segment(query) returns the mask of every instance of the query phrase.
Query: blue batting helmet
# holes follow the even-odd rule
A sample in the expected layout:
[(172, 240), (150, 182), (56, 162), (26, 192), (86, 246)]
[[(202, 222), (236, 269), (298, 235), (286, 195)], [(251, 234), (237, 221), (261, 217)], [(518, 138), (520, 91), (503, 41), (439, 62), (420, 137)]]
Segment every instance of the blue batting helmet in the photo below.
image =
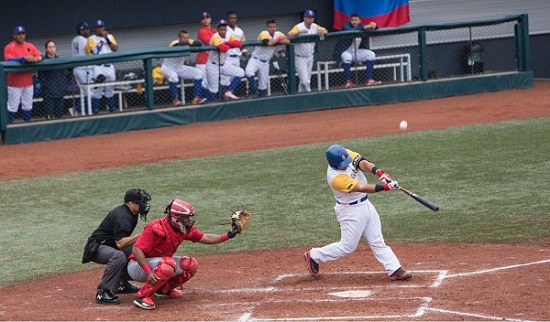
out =
[(340, 145), (331, 145), (326, 151), (326, 157), (329, 164), (333, 169), (339, 168), (343, 168), (347, 166), (351, 163), (352, 159), (345, 148)]

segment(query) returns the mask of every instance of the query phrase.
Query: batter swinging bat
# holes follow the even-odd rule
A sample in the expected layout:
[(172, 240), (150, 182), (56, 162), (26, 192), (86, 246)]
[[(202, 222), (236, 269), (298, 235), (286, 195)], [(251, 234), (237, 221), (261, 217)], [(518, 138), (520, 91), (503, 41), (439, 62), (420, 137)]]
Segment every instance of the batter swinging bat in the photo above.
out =
[(420, 196), (419, 196), (412, 192), (400, 186), (397, 188), (414, 199), (423, 205), (434, 211), (438, 211), (439, 210), (439, 206)]

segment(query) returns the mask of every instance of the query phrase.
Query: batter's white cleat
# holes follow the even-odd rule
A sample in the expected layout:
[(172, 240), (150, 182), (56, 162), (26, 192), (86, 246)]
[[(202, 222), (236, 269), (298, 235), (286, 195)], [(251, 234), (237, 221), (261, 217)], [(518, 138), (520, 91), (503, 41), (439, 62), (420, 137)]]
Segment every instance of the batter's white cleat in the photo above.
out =
[(407, 280), (411, 278), (412, 278), (412, 273), (409, 272), (404, 270), (401, 268), (399, 268), (393, 273), (389, 276), (389, 278), (391, 281), (402, 280)]
[(307, 266), (308, 264), (308, 269), (313, 278), (319, 279), (320, 278), (319, 267), (318, 263), (311, 259), (309, 251), (304, 254), (304, 259), (305, 259)]

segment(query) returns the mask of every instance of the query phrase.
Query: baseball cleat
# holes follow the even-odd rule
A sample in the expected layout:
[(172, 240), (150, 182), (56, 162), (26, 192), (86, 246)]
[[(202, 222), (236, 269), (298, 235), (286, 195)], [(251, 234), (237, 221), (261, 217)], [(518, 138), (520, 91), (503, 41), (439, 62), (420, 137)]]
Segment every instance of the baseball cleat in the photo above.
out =
[(319, 279), (320, 278), (319, 267), (318, 263), (311, 259), (309, 251), (304, 254), (304, 259), (305, 259), (307, 266), (308, 264), (308, 269), (313, 278)]
[(173, 99), (172, 102), (174, 106), (178, 106), (182, 105), (181, 101), (178, 99)]
[(344, 86), (346, 87), (344, 88), (350, 88), (355, 87), (355, 84), (353, 82), (349, 81), (347, 81)]
[(239, 98), (239, 97), (235, 95), (232, 91), (226, 91), (224, 95), (224, 98), (227, 99), (238, 100)]
[(170, 292), (166, 294), (161, 291), (160, 289), (155, 292), (154, 294), (156, 297), (163, 298), (179, 298), (183, 297), (183, 292), (180, 290), (175, 288), (171, 290), (170, 291)]
[(147, 310), (150, 310), (155, 309), (155, 303), (148, 297), (140, 297), (136, 296), (134, 300), (134, 304), (137, 306)]
[(101, 290), (101, 289), (97, 291), (95, 301), (96, 299), (96, 303), (103, 304), (119, 304), (120, 302), (120, 298), (112, 293), (110, 290), (106, 289)]
[(206, 102), (207, 100), (207, 98), (195, 97), (192, 102), (192, 104), (202, 104)]
[(117, 293), (129, 294), (130, 293), (135, 293), (140, 290), (140, 286), (134, 284), (127, 281), (124, 283), (119, 284), (118, 288), (116, 292)]
[(402, 280), (407, 280), (411, 278), (412, 278), (412, 273), (409, 272), (404, 270), (401, 268), (399, 268), (393, 273), (389, 276), (389, 278), (391, 281)]
[(370, 79), (366, 81), (365, 84), (365, 85), (369, 86), (372, 85), (376, 85), (381, 84), (381, 81), (379, 81), (372, 79)]

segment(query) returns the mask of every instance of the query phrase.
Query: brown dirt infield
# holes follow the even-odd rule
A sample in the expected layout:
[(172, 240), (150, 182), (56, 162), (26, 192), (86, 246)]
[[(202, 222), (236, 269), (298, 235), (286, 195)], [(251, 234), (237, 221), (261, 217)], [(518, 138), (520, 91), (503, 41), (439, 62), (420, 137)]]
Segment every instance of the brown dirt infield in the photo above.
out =
[[(184, 299), (156, 300), (157, 310), (147, 311), (132, 306), (132, 295), (121, 295), (122, 303), (116, 306), (98, 305), (93, 300), (96, 285), (102, 273), (102, 268), (60, 275), (4, 287), (0, 293), (0, 320), (287, 320), (291, 321), (320, 320), (549, 320), (550, 277), (550, 249), (547, 245), (397, 244), (387, 241), (405, 266), (414, 272), (413, 280), (403, 282), (389, 282), (365, 244), (350, 256), (321, 266), (323, 277), (314, 281), (308, 274), (302, 256), (306, 248), (263, 250), (233, 254), (198, 255), (199, 273), (184, 285)], [(532, 89), (480, 94), (390, 105), (347, 108), (209, 123), (21, 145), (0, 146), (0, 180), (194, 157), (287, 146), (397, 133), (399, 122), (404, 119), (410, 124), (407, 132), (550, 115), (550, 82), (538, 81)], [(142, 148), (139, 154), (134, 151), (136, 141)], [(230, 283), (229, 278), (236, 275), (243, 277)]]

